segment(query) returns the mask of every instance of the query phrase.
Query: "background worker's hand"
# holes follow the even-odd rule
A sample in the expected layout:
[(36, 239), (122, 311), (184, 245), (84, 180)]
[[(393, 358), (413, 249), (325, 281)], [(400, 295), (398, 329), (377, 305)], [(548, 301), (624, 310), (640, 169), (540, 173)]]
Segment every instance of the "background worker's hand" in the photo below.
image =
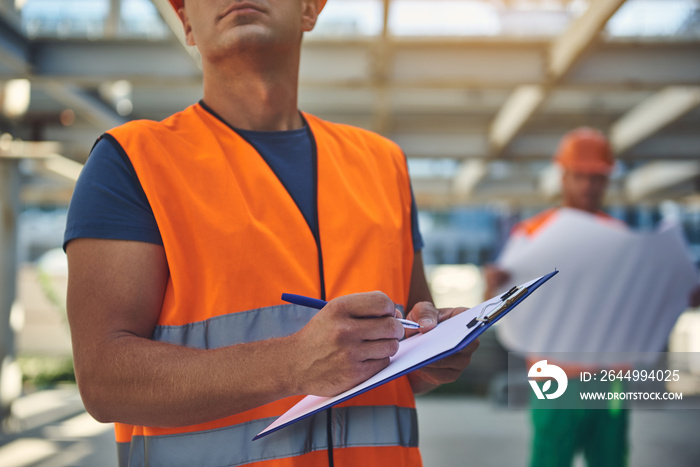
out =
[(322, 396), (334, 396), (364, 381), (387, 366), (391, 357), (398, 351), (399, 341), (404, 335), (404, 328), (395, 318), (395, 305), (388, 296), (380, 292), (370, 292), (343, 296), (330, 301), (324, 308), (317, 313), (305, 327), (293, 336), (296, 367), (295, 372), (298, 379), (299, 394), (310, 394)]
[[(411, 373), (411, 383), (415, 393), (426, 392), (439, 385), (455, 381), (469, 364), (473, 353), (477, 350), (479, 343), (477, 339), (461, 351)], [(436, 309), (431, 302), (418, 302), (406, 318), (418, 322), (422, 327), (418, 330), (407, 331), (407, 335), (430, 332), (437, 324), (461, 313), (469, 309), (464, 307)]]
[(689, 299), (689, 306), (693, 308), (700, 306), (700, 285), (696, 285), (693, 289), (690, 294)]
[(484, 265), (483, 272), (486, 287), (485, 285), (484, 299), (489, 299), (496, 295), (498, 290), (506, 284), (510, 280), (511, 276), (509, 272), (499, 268), (493, 264)]

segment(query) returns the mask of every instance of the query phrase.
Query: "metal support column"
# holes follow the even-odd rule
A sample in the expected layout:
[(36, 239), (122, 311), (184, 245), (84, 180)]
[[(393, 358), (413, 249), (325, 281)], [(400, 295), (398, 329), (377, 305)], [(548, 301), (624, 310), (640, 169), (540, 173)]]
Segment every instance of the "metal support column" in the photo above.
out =
[(19, 201), (19, 190), (20, 184), (18, 166), (18, 159), (0, 158), (0, 402), (2, 411), (1, 418), (8, 414), (12, 399), (17, 396), (18, 391), (16, 378), (15, 351), (14, 333), (10, 323), (10, 316), (16, 294), (17, 274), (17, 236)]

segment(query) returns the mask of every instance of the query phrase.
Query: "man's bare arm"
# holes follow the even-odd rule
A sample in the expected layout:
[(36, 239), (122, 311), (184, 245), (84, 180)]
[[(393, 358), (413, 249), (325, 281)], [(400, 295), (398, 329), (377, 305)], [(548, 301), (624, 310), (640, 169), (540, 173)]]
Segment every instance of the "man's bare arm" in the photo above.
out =
[(76, 376), (86, 408), (97, 420), (151, 426), (181, 426), (205, 422), (244, 411), (287, 396), (305, 394), (334, 395), (366, 379), (387, 365), (390, 357), (396, 352), (403, 330), (394, 317), (393, 303), (382, 293), (359, 294), (334, 300), (316, 315), (306, 327), (292, 336), (211, 350), (193, 349), (150, 340), (157, 322), (169, 274), (163, 247), (146, 243), (115, 240), (75, 239), (66, 247), (69, 261), (68, 315), (72, 335)]
[(483, 267), (483, 275), (485, 283), (484, 300), (488, 300), (498, 294), (498, 292), (510, 279), (510, 274), (508, 271), (501, 269), (495, 264), (488, 264)]

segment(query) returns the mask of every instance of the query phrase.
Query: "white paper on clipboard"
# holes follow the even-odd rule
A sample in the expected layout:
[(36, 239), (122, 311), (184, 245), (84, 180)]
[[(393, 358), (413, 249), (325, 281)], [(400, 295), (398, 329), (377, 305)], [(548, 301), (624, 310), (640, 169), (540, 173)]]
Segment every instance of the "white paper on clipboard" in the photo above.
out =
[[(258, 439), (293, 423), (344, 401), (371, 389), (461, 350), (475, 339), (502, 316), (492, 322), (471, 327), (467, 327), (475, 318), (490, 314), (491, 309), (502, 302), (501, 296), (497, 296), (441, 323), (435, 329), (423, 334), (417, 334), (400, 342), (399, 349), (387, 367), (364, 382), (334, 397), (307, 396), (258, 434), (254, 439)], [(528, 288), (528, 292), (510, 306), (506, 312), (517, 306), (541, 285), (557, 273), (556, 271), (525, 283), (520, 286)]]

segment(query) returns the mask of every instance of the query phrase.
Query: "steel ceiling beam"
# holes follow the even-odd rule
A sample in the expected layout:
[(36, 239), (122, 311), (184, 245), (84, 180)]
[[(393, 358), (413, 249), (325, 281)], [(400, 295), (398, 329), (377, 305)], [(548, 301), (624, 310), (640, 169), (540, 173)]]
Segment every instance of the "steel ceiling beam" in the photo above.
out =
[(525, 124), (542, 104), (546, 96), (546, 92), (544, 87), (535, 85), (523, 85), (517, 87), (512, 93), (504, 104), (499, 110), (494, 119), (489, 131), (489, 143), (493, 153), (499, 154), (508, 146)]
[(625, 2), (625, 0), (591, 0), (585, 13), (573, 22), (567, 31), (553, 43), (549, 51), (547, 71), (551, 81), (558, 81), (570, 70), (578, 59), (590, 46), (605, 26), (609, 20)]
[(90, 86), (98, 85), (101, 81), (124, 79), (137, 83), (143, 82), (167, 84), (171, 81), (175, 84), (183, 84), (201, 81), (201, 73), (192, 62), (187, 55), (183, 54), (177, 45), (167, 42), (156, 42), (140, 41), (107, 41), (103, 42), (85, 41), (38, 41), (34, 43), (34, 73), (37, 79), (48, 79)]
[(669, 85), (696, 85), (700, 80), (700, 43), (693, 41), (662, 40), (620, 40), (600, 42), (592, 53), (587, 54), (579, 60), (574, 68), (570, 70), (562, 81), (567, 84), (588, 86), (605, 85), (612, 83), (623, 83), (628, 89), (641, 88), (658, 88)]
[(563, 35), (553, 42), (548, 52), (544, 85), (532, 86), (518, 86), (495, 118), (491, 127), (489, 138), (494, 156), (499, 156), (541, 106), (547, 95), (548, 88), (560, 81), (582, 54), (589, 47), (611, 17), (626, 0), (593, 0), (584, 14), (574, 21)]
[(8, 139), (0, 142), (0, 159), (40, 159), (49, 157), (60, 151), (61, 147), (60, 143), (53, 141), (32, 142)]
[[(9, 75), (13, 78), (28, 78), (36, 85), (36, 76), (42, 74), (47, 69), (47, 61), (57, 59), (49, 51), (54, 47), (43, 47), (39, 44), (32, 43), (18, 32), (4, 17), (0, 16), (0, 64), (9, 69)], [(90, 95), (75, 85), (63, 82), (49, 81), (39, 85), (56, 100), (94, 124), (99, 128), (106, 129), (125, 121), (113, 110), (96, 97)]]
[[(95, 86), (105, 80), (128, 79), (135, 85), (139, 84), (172, 87), (201, 83), (201, 72), (187, 55), (175, 43), (137, 40), (117, 41), (53, 41), (17, 42), (16, 37), (0, 27), (1, 51), (0, 78), (12, 78), (31, 70), (34, 82), (48, 79), (68, 82), (86, 86)], [(386, 77), (389, 87), (400, 89), (511, 89), (520, 85), (548, 86), (546, 64), (542, 58), (546, 53), (546, 47), (540, 42), (515, 45), (510, 41), (482, 44), (469, 40), (461, 43), (423, 40), (397, 41), (388, 39), (391, 62), (387, 64)], [(581, 58), (574, 69), (557, 84), (584, 89), (655, 89), (670, 85), (696, 85), (700, 80), (700, 42), (665, 42), (653, 44), (624, 41), (607, 41), (597, 45), (595, 52)], [(310, 40), (303, 44), (300, 83), (302, 87), (334, 89), (375, 88), (375, 40), (352, 41)]]
[(630, 202), (638, 202), (656, 193), (658, 193), (685, 182), (691, 181), (700, 177), (700, 162), (696, 161), (681, 161), (651, 162), (630, 172), (625, 181), (625, 192), (626, 196)]
[[(321, 90), (333, 96), (337, 109), (319, 107), (321, 116), (335, 112), (343, 119), (362, 121), (378, 129), (390, 127), (390, 136), (403, 147), (408, 157), (450, 158), (460, 160), (465, 171), (484, 164), (492, 144), (484, 134), (489, 119), (496, 115), (505, 95), (503, 91), (522, 86), (541, 87), (546, 93), (564, 88), (587, 91), (640, 89), (656, 91), (664, 86), (695, 85), (700, 81), (700, 43), (657, 40), (595, 40), (595, 34), (588, 44), (595, 43), (595, 50), (587, 54), (585, 46), (570, 56), (575, 57), (553, 84), (554, 46), (542, 40), (516, 41), (501, 38), (487, 39), (459, 38), (386, 38), (388, 61), (378, 60), (374, 50), (378, 38), (342, 39), (309, 38), (304, 41), (300, 83), (309, 94)], [(21, 37), (8, 35), (5, 28), (0, 28), (0, 79), (28, 74), (36, 86), (66, 87), (51, 94), (56, 101), (77, 103), (94, 126), (104, 129), (124, 121), (91, 91), (105, 80), (128, 79), (143, 96), (152, 85), (173, 90), (200, 86), (201, 72), (189, 57), (182, 53), (183, 42), (117, 41), (47, 41), (29, 42)], [(535, 125), (528, 124), (528, 135), (518, 132), (538, 109), (535, 98), (526, 117), (510, 122), (512, 134), (499, 137), (504, 162), (525, 166), (547, 160), (556, 146), (562, 124), (554, 114), (538, 115)], [(624, 154), (624, 160), (652, 160), (662, 157), (688, 160), (699, 157), (700, 137), (679, 131), (675, 125), (672, 130), (640, 141)], [(394, 105), (409, 93), (434, 89), (468, 93), (495, 89), (501, 96), (479, 104), (478, 110), (463, 108), (472, 120), (452, 120), (460, 111), (437, 104), (427, 110), (420, 106), (403, 108)], [(45, 135), (59, 135), (63, 141), (77, 144), (79, 139), (88, 149), (97, 133), (84, 126), (63, 127), (49, 126)], [(168, 100), (167, 111), (172, 106), (183, 107), (191, 102), (191, 93), (185, 96), (156, 96), (141, 100), (145, 112), (160, 99)], [(485, 176), (469, 190), (469, 202), (493, 195), (494, 183)], [(179, 20), (166, 0), (153, 0), (167, 16), (171, 16), (173, 33), (182, 32)], [(612, 120), (616, 110), (603, 106), (600, 110), (586, 109), (603, 122)], [(343, 104), (358, 90), (371, 95), (370, 103)], [(520, 198), (533, 183), (529, 180), (503, 196)], [(455, 202), (456, 187), (442, 180), (448, 202)], [(416, 195), (424, 199), (430, 195), (428, 191), (420, 193), (418, 183)], [(388, 125), (398, 117), (404, 118), (400, 125)], [(373, 99), (382, 91), (386, 99)]]
[(120, 116), (109, 106), (96, 96), (90, 94), (78, 86), (65, 83), (51, 82), (45, 82), (40, 85), (43, 90), (55, 100), (80, 115), (92, 125), (100, 132), (105, 131), (116, 126), (126, 123), (126, 119)]
[(470, 159), (461, 163), (459, 169), (454, 177), (452, 184), (452, 196), (458, 201), (465, 201), (471, 196), (479, 184), (488, 174), (488, 166), (485, 160), (479, 159)]
[(700, 106), (700, 87), (671, 86), (661, 90), (636, 106), (615, 122), (610, 131), (610, 139), (614, 149), (618, 153), (624, 152), (674, 122), (693, 109)]

